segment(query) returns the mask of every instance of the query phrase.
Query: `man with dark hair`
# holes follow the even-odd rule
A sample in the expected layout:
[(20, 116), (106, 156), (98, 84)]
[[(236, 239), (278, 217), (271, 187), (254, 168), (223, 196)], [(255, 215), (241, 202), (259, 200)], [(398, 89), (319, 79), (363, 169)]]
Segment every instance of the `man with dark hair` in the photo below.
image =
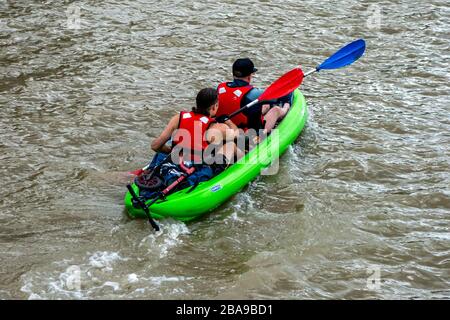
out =
[[(252, 61), (248, 58), (236, 59), (233, 64), (232, 69), (234, 80), (231, 82), (224, 82), (218, 85), (219, 103), (219, 108), (216, 115), (217, 121), (221, 122), (227, 120), (226, 116), (238, 110), (250, 102), (258, 98), (264, 91), (254, 87), (250, 84), (253, 76), (257, 70)], [(264, 128), (264, 133), (269, 133), (274, 127), (277, 121), (281, 119), (285, 116), (289, 109), (291, 101), (291, 94), (276, 100), (270, 102), (274, 104), (278, 102), (282, 106), (274, 106), (270, 107), (270, 104), (258, 104), (242, 112), (231, 119), (239, 128), (259, 130)]]

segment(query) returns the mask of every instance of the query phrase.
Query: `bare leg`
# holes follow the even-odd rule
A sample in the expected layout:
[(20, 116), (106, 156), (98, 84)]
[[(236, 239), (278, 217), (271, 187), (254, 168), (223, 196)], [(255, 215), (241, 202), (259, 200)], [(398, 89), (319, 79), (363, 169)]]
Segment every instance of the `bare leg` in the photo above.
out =
[(289, 103), (285, 103), (283, 107), (282, 108), (277, 106), (270, 109), (264, 117), (265, 121), (266, 121), (264, 129), (265, 134), (272, 132), (270, 131), (274, 128), (277, 121), (285, 116), (289, 109), (290, 105)]

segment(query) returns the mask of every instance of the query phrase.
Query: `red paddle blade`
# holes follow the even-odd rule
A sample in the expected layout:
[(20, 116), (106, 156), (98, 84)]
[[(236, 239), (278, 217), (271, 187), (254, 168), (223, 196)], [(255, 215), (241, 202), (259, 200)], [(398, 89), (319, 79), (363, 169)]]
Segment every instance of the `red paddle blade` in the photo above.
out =
[(304, 77), (303, 71), (298, 67), (286, 73), (270, 85), (262, 94), (258, 99), (260, 101), (276, 99), (284, 96), (292, 92), (301, 85)]

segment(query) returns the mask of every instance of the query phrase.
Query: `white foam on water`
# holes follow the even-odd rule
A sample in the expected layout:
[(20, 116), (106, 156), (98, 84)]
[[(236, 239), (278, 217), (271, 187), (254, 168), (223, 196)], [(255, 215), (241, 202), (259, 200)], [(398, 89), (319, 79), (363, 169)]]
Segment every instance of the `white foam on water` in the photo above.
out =
[(31, 277), (27, 278), (21, 277), (24, 278), (24, 284), (21, 288), (20, 290), (25, 293), (29, 295), (28, 298), (30, 300), (41, 300), (45, 299), (38, 294), (34, 292), (33, 287), (33, 278)]
[[(21, 287), (21, 291), (28, 294), (28, 300), (40, 300), (53, 299), (56, 297), (59, 299), (83, 299), (84, 297), (81, 291), (74, 290), (70, 290), (67, 286), (67, 280), (71, 275), (72, 271), (67, 271), (62, 273), (56, 278), (49, 276), (44, 275), (40, 272), (35, 274), (35, 277), (31, 276), (26, 276), (22, 277), (25, 284)], [(44, 281), (44, 285), (41, 290), (39, 287)]]
[(181, 289), (179, 284), (176, 283), (194, 279), (194, 277), (178, 276), (171, 276), (159, 275), (161, 276), (141, 277), (140, 280), (140, 285), (143, 286), (134, 290), (133, 293), (137, 294), (141, 296), (146, 292), (152, 292), (152, 294), (161, 294), (161, 287), (171, 287), (171, 293), (183, 293), (185, 290)]
[(67, 266), (71, 264), (73, 264), (73, 259), (65, 259), (58, 261), (54, 261), (53, 263), (54, 265), (62, 267), (63, 266)]
[[(118, 252), (104, 251), (98, 251), (93, 253), (88, 252), (81, 262), (74, 259), (65, 259), (51, 263), (51, 270), (39, 271), (32, 271), (22, 276), (23, 285), (20, 290), (28, 295), (28, 299), (86, 299), (95, 296), (105, 288), (111, 288), (115, 292), (121, 289), (120, 284), (122, 281), (126, 284), (127, 276), (112, 275), (114, 264), (120, 261), (125, 261), (130, 260), (121, 256)], [(129, 282), (137, 282), (138, 278), (136, 274), (131, 274), (127, 277)], [(44, 268), (48, 268), (47, 264)]]
[(233, 212), (229, 217), (230, 220), (240, 222), (244, 221), (243, 219), (239, 218), (237, 212)]
[(138, 276), (134, 273), (130, 274), (129, 274), (127, 278), (129, 283), (135, 283), (139, 281), (139, 280)]
[(112, 287), (114, 291), (118, 291), (120, 288), (120, 287), (119, 283), (110, 281), (105, 282), (102, 286), (103, 287)]
[[(227, 219), (234, 221), (245, 222), (251, 225), (253, 223), (246, 218), (242, 219), (237, 216), (241, 216), (250, 214), (253, 216), (259, 216), (265, 219), (271, 219), (278, 218), (278, 215), (275, 214), (261, 208), (258, 208), (258, 204), (254, 197), (252, 197), (250, 193), (252, 191), (248, 190), (247, 191), (239, 193), (237, 197), (237, 203), (232, 206), (236, 209)], [(252, 184), (257, 185), (255, 180)]]
[[(76, 299), (80, 300), (96, 298), (112, 297), (123, 298), (125, 293), (129, 297), (129, 289), (137, 297), (142, 297), (147, 292), (159, 293), (162, 287), (169, 286), (179, 287), (178, 283), (195, 278), (189, 277), (163, 274), (147, 276), (140, 273), (126, 273), (116, 272), (118, 262), (131, 260), (122, 256), (118, 252), (106, 251), (87, 252), (82, 257), (51, 262), (42, 266), (23, 275), (21, 291), (25, 293), (28, 299), (36, 300), (51, 299)], [(156, 246), (160, 256), (166, 256), (175, 247), (182, 243), (181, 235), (188, 234), (189, 230), (185, 224), (175, 221), (176, 222), (165, 223), (160, 233), (145, 237), (143, 244), (152, 252)]]
[(246, 219), (239, 217), (243, 215), (241, 214), (237, 214), (239, 213), (235, 211), (232, 213), (224, 219), (224, 223), (228, 225), (229, 224), (238, 224), (243, 225), (243, 224), (247, 225), (251, 225), (254, 224), (250, 221)]
[(153, 253), (154, 255), (156, 250), (159, 250), (159, 257), (162, 258), (166, 257), (171, 249), (184, 242), (179, 236), (185, 235), (191, 233), (187, 227), (184, 223), (170, 219), (166, 219), (162, 225), (161, 223), (161, 229), (158, 233), (153, 233), (143, 238), (138, 247), (147, 247), (149, 252)]
[(121, 226), (116, 226), (112, 228), (110, 232), (111, 236), (120, 231), (121, 230)]
[(85, 297), (82, 291), (72, 290), (68, 290), (67, 287), (66, 283), (61, 279), (58, 280), (49, 282), (48, 285), (48, 292), (45, 293), (45, 298), (43, 299), (48, 299), (54, 295), (61, 299), (85, 299)]
[(137, 289), (133, 292), (140, 294), (141, 294), (145, 293), (146, 289), (144, 288), (139, 288)]
[[(233, 205), (234, 210), (235, 213), (239, 212), (243, 212), (243, 213), (254, 210), (254, 206), (255, 202), (249, 193), (250, 190), (246, 190), (245, 192), (241, 192), (237, 194), (236, 199), (237, 200)], [(254, 181), (250, 183), (250, 188), (254, 188), (256, 185), (256, 181)]]
[[(29, 299), (86, 299), (116, 296), (121, 298), (123, 290), (127, 291), (131, 285), (136, 295), (141, 296), (150, 289), (157, 290), (166, 283), (175, 283), (189, 279), (185, 277), (168, 275), (154, 275), (147, 277), (139, 273), (121, 273), (117, 263), (131, 260), (114, 251), (92, 251), (86, 253), (82, 256), (50, 262), (30, 271), (22, 276), (22, 284), (21, 291), (25, 293)], [(175, 248), (184, 242), (182, 236), (191, 233), (184, 223), (173, 220), (165, 220), (161, 223), (161, 232), (147, 234), (138, 245), (160, 258), (165, 257)], [(133, 288), (135, 285), (142, 288)]]
[(152, 276), (154, 277), (147, 278), (148, 281), (158, 286), (162, 284), (164, 282), (176, 282), (183, 281), (191, 279), (194, 279), (191, 277), (187, 277), (181, 276), (177, 277), (175, 276), (171, 277), (161, 276)]
[(89, 257), (89, 265), (95, 268), (101, 269), (104, 271), (110, 272), (114, 270), (112, 266), (115, 262), (119, 260), (124, 261), (128, 260), (127, 258), (123, 258), (116, 252), (98, 251), (100, 252), (96, 252)]

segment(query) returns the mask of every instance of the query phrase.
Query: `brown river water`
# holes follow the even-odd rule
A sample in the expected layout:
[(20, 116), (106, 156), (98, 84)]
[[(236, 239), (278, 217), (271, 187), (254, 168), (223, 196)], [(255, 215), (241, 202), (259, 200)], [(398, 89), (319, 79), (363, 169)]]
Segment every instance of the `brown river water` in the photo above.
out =
[[(255, 1), (189, 1), (111, 0), (59, 1), (1, 0), (0, 11), (0, 299), (424, 299), (450, 299), (450, 168), (449, 33), (450, 5), (448, 1)], [(239, 57), (251, 57), (259, 69), (254, 85), (264, 87), (299, 63), (307, 72), (339, 48), (360, 37), (368, 42), (365, 56), (348, 68), (323, 72), (305, 79), (301, 87), (309, 105), (310, 115), (303, 133), (281, 158), (279, 174), (260, 177), (218, 209), (191, 223), (163, 220), (161, 233), (154, 233), (146, 220), (130, 220), (124, 210), (123, 199), (126, 189), (118, 173), (142, 167), (151, 157), (150, 142), (177, 111), (191, 107), (197, 90), (230, 78), (232, 61)]]

